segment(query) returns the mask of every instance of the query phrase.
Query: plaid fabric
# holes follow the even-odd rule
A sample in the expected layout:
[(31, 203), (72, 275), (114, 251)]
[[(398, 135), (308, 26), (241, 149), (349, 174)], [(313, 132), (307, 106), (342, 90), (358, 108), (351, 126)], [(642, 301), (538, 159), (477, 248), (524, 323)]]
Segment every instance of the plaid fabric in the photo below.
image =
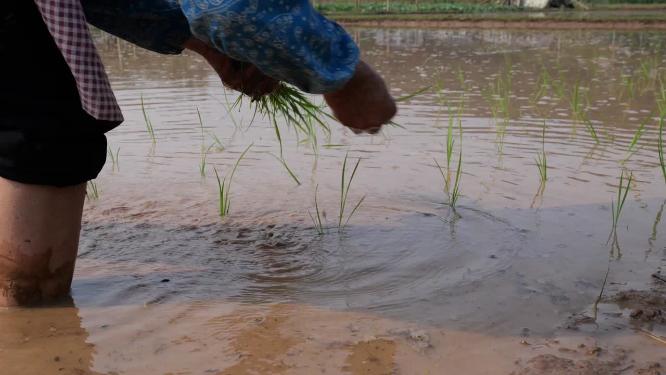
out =
[(105, 71), (92, 40), (81, 4), (79, 0), (34, 0), (41, 13), (42, 17), (69, 67), (75, 79), (83, 109), (96, 119), (110, 121), (122, 121), (123, 117), (111, 88)]

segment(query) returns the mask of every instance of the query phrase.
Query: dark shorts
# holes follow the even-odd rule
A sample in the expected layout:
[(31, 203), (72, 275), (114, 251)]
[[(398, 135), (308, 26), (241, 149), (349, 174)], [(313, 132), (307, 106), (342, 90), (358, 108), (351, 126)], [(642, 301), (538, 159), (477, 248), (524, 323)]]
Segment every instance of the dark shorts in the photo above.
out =
[(105, 163), (107, 148), (105, 132), (113, 128), (117, 123), (96, 120), (82, 109), (74, 80), (67, 65), (49, 33), (33, 0), (4, 0), (0, 10), (0, 177), (24, 183), (59, 186), (75, 185), (95, 178)]

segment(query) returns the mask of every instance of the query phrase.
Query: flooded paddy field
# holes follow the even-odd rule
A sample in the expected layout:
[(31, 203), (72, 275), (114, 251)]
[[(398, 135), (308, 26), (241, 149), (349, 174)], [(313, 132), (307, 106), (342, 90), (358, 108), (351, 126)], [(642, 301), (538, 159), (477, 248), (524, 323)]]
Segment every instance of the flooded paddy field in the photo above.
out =
[[(0, 373), (207, 374), (654, 374), (666, 372), (666, 225), (662, 219), (666, 198), (666, 177), (660, 163), (660, 117), (666, 113), (666, 34), (660, 32), (351, 29), (367, 60), (383, 74), (396, 98), (430, 88), (401, 102), (396, 123), (376, 135), (357, 135), (331, 121), (330, 130), (300, 135), (280, 121), (280, 143), (271, 124), (247, 103), (235, 108), (236, 93), (223, 90), (215, 73), (194, 55), (163, 57), (104, 36), (97, 40), (127, 122), (108, 134), (110, 156), (103, 172), (89, 189), (71, 303), (59, 307), (0, 310)], [(234, 165), (246, 149), (231, 182), (228, 215), (220, 218), (218, 177), (228, 182)], [(353, 166), (360, 160), (348, 192), (344, 216), (340, 220), (341, 176), (345, 156), (347, 182)]]

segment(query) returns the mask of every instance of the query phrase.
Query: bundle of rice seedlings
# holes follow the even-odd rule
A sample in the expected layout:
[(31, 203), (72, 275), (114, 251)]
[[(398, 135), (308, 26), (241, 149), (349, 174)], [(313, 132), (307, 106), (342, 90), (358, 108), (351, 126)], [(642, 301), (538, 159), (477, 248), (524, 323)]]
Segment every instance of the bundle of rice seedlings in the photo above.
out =
[[(309, 100), (305, 94), (294, 87), (281, 82), (276, 89), (271, 93), (251, 100), (250, 104), (254, 107), (255, 116), (258, 113), (268, 118), (270, 122), (273, 126), (280, 145), (280, 149), (282, 154), (282, 138), (280, 129), (278, 123), (279, 118), (285, 120), (288, 127), (293, 127), (297, 135), (304, 135), (312, 144), (316, 149), (317, 139), (317, 128), (323, 130), (326, 135), (330, 135), (330, 128), (325, 119), (336, 119), (332, 116), (324, 111), (324, 106), (316, 104)], [(232, 107), (241, 106), (245, 95), (240, 95)]]
[[(282, 137), (278, 122), (279, 118), (285, 120), (288, 127), (293, 127), (297, 136), (303, 135), (312, 145), (316, 153), (317, 149), (317, 128), (321, 129), (328, 138), (332, 133), (326, 121), (331, 120), (338, 122), (336, 118), (324, 110), (326, 106), (313, 103), (305, 94), (293, 86), (283, 83), (279, 83), (278, 87), (271, 93), (255, 99), (250, 99), (250, 105), (254, 106), (254, 117), (258, 113), (267, 118), (273, 126), (280, 145), (280, 150), (282, 155)], [(397, 98), (396, 102), (407, 101), (429, 90), (432, 86), (427, 86), (407, 95)], [(244, 99), (248, 99), (247, 95), (241, 94), (231, 106), (231, 108), (236, 108), (242, 105)], [(392, 121), (388, 125), (403, 127)]]

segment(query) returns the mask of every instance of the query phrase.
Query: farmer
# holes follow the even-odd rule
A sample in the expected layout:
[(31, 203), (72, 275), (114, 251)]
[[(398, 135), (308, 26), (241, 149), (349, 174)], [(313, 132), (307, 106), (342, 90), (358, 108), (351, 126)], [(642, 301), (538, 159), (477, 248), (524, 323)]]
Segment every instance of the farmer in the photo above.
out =
[(86, 182), (96, 177), (105, 161), (107, 147), (105, 133), (120, 124), (123, 119), (90, 36), (85, 20), (98, 27), (155, 52), (174, 55), (188, 49), (203, 56), (227, 86), (254, 97), (269, 94), (280, 80), (295, 85), (305, 91), (322, 94), (339, 122), (357, 132), (375, 132), (395, 114), (396, 106), (380, 76), (359, 58), (358, 48), (340, 26), (318, 14), (305, 0), (3, 0), (0, 10), (0, 235), (0, 306), (24, 305), (53, 301), (69, 293), (77, 252)]

